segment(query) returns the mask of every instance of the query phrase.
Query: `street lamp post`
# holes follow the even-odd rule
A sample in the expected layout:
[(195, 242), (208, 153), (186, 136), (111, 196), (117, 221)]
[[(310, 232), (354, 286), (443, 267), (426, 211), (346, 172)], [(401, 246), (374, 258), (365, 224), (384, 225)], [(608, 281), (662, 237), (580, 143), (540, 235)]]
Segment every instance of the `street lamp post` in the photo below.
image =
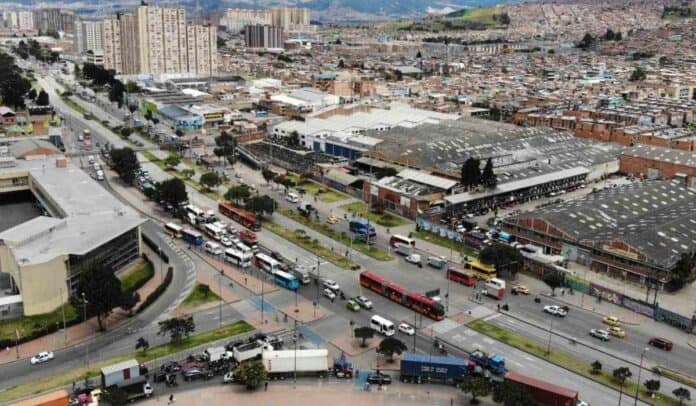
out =
[[(86, 294), (82, 291), (81, 295), (83, 303), (83, 322), (86, 323), (87, 319), (87, 304), (89, 303), (86, 298)], [(88, 369), (89, 367), (89, 341), (85, 341), (85, 356)]]
[(320, 270), (320, 260), (319, 256), (317, 256), (316, 275), (316, 283), (315, 281), (316, 287), (316, 303), (320, 302), (319, 301), (319, 296)]
[(163, 283), (163, 278), (164, 280), (163, 273), (163, 268), (162, 251), (160, 246), (158, 246), (158, 256), (160, 275), (160, 283)]
[(445, 295), (446, 301), (446, 312), (449, 312), (449, 303), (450, 289), (449, 266), (448, 264), (444, 265), (447, 266), (446, 273), (447, 286), (446, 297)]
[(637, 381), (635, 393), (635, 397), (634, 406), (637, 406), (640, 384), (642, 368), (645, 353), (649, 351), (649, 347), (645, 347), (641, 354)]
[(262, 272), (262, 277), (261, 281), (262, 285), (261, 296), (261, 322), (263, 325), (264, 319), (264, 287), (265, 277), (265, 273)]
[(224, 270), (222, 268), (219, 272), (218, 279), (219, 284), (218, 289), (220, 297), (219, 306), (219, 325), (221, 328), (222, 324), (222, 305), (223, 301), (222, 284), (222, 278), (224, 274)]
[(552, 336), (552, 332), (554, 319), (552, 317), (551, 319), (549, 331), (549, 335), (546, 352), (547, 355), (550, 354), (550, 348)]
[(295, 318), (294, 323), (294, 330), (293, 334), (294, 348), (294, 381), (293, 388), (296, 388), (297, 378), (297, 340), (298, 342), (297, 333), (297, 321)]

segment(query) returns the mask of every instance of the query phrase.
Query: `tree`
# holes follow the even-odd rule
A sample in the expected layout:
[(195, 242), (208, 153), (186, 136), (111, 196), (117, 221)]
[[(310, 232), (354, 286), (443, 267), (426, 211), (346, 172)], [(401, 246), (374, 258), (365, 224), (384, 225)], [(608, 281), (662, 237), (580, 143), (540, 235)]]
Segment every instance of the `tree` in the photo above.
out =
[(345, 63), (343, 59), (340, 59), (338, 63), (337, 68), (342, 69), (346, 68), (345, 67)]
[(136, 173), (140, 168), (140, 164), (134, 151), (127, 147), (111, 150), (111, 158), (114, 165), (114, 168), (123, 182), (128, 185), (131, 185), (135, 179)]
[(486, 396), (492, 392), (492, 386), (489, 380), (483, 377), (479, 376), (469, 376), (463, 380), (459, 387), (464, 393), (469, 393), (472, 397), (471, 404), (478, 404), (479, 402), (477, 398)]
[(636, 67), (632, 73), (629, 79), (631, 81), (641, 81), (646, 79), (646, 71), (640, 67)]
[(679, 387), (672, 392), (676, 398), (677, 397), (679, 400), (679, 405), (682, 405), (684, 400), (690, 401), (690, 391), (687, 389), (683, 387)]
[(552, 271), (542, 275), (542, 279), (548, 286), (552, 288), (552, 294), (555, 294), (555, 289), (564, 285), (565, 281), (565, 276), (559, 271)]
[(141, 90), (137, 83), (133, 81), (127, 81), (126, 85), (125, 86), (127, 92), (130, 93), (137, 93)]
[(137, 105), (133, 104), (129, 104), (128, 109), (131, 114), (133, 114), (137, 109), (138, 108)]
[(481, 177), (481, 183), (487, 187), (492, 189), (496, 187), (497, 183), (497, 179), (496, 175), (493, 171), (492, 159), (488, 158)]
[(218, 137), (215, 137), (215, 142), (216, 146), (213, 151), (215, 155), (222, 159), (224, 158), (229, 162), (233, 164), (235, 159), (237, 144), (236, 138), (225, 131), (222, 131)]
[(181, 158), (177, 155), (173, 154), (169, 154), (165, 160), (164, 161), (165, 165), (169, 168), (174, 168), (178, 166), (181, 162)]
[(13, 107), (17, 109), (25, 107), (25, 97), (31, 89), (31, 84), (26, 78), (22, 76), (22, 71), (15, 63), (15, 59), (6, 53), (0, 52), (0, 95), (3, 104)]
[(222, 48), (226, 46), (226, 40), (218, 36), (217, 39), (217, 47), (218, 49)]
[(146, 353), (150, 346), (149, 342), (143, 337), (139, 337), (137, 341), (135, 347), (136, 351), (140, 349), (142, 349), (143, 353)]
[(36, 90), (32, 87), (29, 91), (27, 95), (27, 99), (28, 98), (32, 100), (36, 99), (37, 95), (37, 94)]
[(376, 351), (386, 357), (387, 357), (388, 362), (392, 362), (394, 354), (401, 355), (403, 351), (408, 350), (408, 347), (401, 341), (393, 337), (388, 337), (381, 341)]
[(653, 379), (649, 379), (644, 382), (644, 385), (646, 389), (650, 396), (651, 397), (653, 397), (655, 393), (659, 391), (661, 384), (660, 380)]
[(421, 59), (422, 58), (422, 54), (420, 50), (419, 50), (416, 55), (417, 60), (418, 59)]
[(276, 207), (276, 203), (274, 199), (269, 196), (265, 195), (263, 196), (254, 196), (247, 200), (245, 207), (252, 212), (258, 215), (264, 216), (265, 215), (272, 215)]
[(36, 104), (40, 106), (47, 106), (50, 104), (49, 99), (49, 95), (42, 89), (39, 93), (36, 99)]
[(236, 367), (232, 375), (236, 378), (235, 379), (244, 384), (248, 390), (256, 389), (261, 383), (267, 379), (267, 372), (262, 362), (257, 360), (253, 361), (243, 362)]
[(192, 315), (187, 317), (175, 317), (159, 322), (159, 330), (157, 335), (169, 335), (172, 343), (180, 343), (185, 338), (195, 331), (195, 325)]
[(602, 369), (602, 364), (597, 360), (595, 360), (591, 365), (591, 372), (593, 375), (597, 375), (601, 373)]
[(590, 33), (586, 33), (582, 39), (576, 46), (581, 49), (586, 50), (587, 50), (591, 48), (595, 45), (596, 41), (596, 40)]
[(524, 406), (534, 406), (537, 404), (530, 391), (527, 387), (512, 381), (504, 381), (503, 383), (495, 386), (493, 392), (493, 401), (501, 403), (505, 405)]
[(195, 174), (195, 170), (187, 168), (188, 169), (185, 169), (181, 170), (181, 175), (187, 180), (192, 178)]
[(276, 177), (277, 175), (272, 171), (268, 169), (263, 169), (262, 171), (262, 175), (267, 184), (268, 184), (273, 181)]
[(461, 181), (462, 185), (468, 189), (477, 185), (480, 184), (481, 179), (480, 166), (480, 161), (473, 157), (469, 157), (464, 163), (461, 169)]
[(185, 133), (181, 128), (177, 128), (175, 131), (175, 134), (180, 138), (184, 136), (185, 134)]
[(251, 194), (247, 185), (237, 185), (229, 188), (224, 197), (228, 200), (239, 204), (240, 201), (243, 201), (249, 198)]
[(374, 331), (372, 328), (363, 326), (364, 327), (359, 327), (355, 329), (354, 330), (354, 337), (362, 340), (361, 347), (366, 347), (366, 340), (374, 337)]
[(221, 180), (217, 173), (213, 172), (208, 172), (201, 175), (200, 180), (200, 184), (204, 186), (206, 188), (210, 190), (218, 186), (221, 182)]
[(675, 291), (680, 289), (688, 283), (693, 280), (693, 274), (691, 271), (696, 264), (696, 252), (692, 253), (682, 253), (679, 260), (670, 275), (671, 278), (666, 287), (670, 291)]
[(523, 269), (524, 258), (520, 252), (520, 251), (506, 244), (494, 243), (490, 246), (488, 246), (479, 252), (479, 259), (482, 263), (495, 266), (495, 267), (498, 272), (507, 271), (514, 275), (515, 274)]
[(171, 178), (156, 185), (156, 192), (157, 200), (173, 207), (179, 207), (180, 203), (188, 200), (185, 184), (181, 179), (175, 178)]
[(120, 131), (122, 137), (127, 139), (128, 138), (131, 136), (134, 131), (133, 128), (129, 127), (122, 127)]
[(626, 380), (632, 376), (632, 374), (628, 368), (626, 367), (620, 367), (616, 369), (614, 369), (612, 374), (615, 380), (620, 383), (620, 399), (621, 399), (623, 392), (623, 387), (625, 383)]
[(126, 90), (125, 85), (121, 81), (113, 79), (110, 83), (111, 87), (109, 91), (109, 101), (117, 102), (118, 108), (122, 107), (124, 100), (123, 96)]
[(126, 391), (115, 386), (113, 386), (104, 390), (101, 396), (100, 400), (110, 405), (116, 406), (120, 406), (125, 405), (129, 403), (128, 394)]
[(132, 291), (134, 292), (124, 292), (120, 304), (120, 308), (128, 312), (129, 316), (133, 316), (133, 310), (137, 304), (140, 300), (140, 296), (138, 292)]
[(101, 331), (105, 330), (103, 320), (110, 315), (113, 309), (121, 304), (123, 298), (120, 281), (115, 275), (113, 268), (95, 260), (83, 265), (78, 286), (79, 300), (85, 299), (88, 311), (96, 315), (99, 328)]

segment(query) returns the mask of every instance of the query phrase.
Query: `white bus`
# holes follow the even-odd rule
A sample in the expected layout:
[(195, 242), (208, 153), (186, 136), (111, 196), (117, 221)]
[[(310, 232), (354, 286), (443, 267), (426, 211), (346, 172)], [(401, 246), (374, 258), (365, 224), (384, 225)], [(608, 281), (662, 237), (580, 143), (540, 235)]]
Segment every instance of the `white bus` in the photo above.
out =
[(499, 300), (503, 299), (506, 289), (506, 284), (504, 280), (496, 278), (491, 278), (490, 280), (486, 281), (485, 286), (485, 294), (491, 297), (493, 297)]
[(215, 256), (222, 255), (223, 253), (221, 246), (217, 243), (211, 241), (207, 241), (204, 245), (205, 250), (210, 254)]
[(182, 238), (182, 234), (183, 228), (174, 223), (166, 223), (164, 227), (166, 233), (173, 237), (178, 239)]
[(394, 335), (395, 331), (394, 324), (389, 320), (378, 315), (374, 315), (370, 321), (370, 327), (377, 332), (386, 336), (390, 336)]
[(240, 251), (249, 256), (253, 255), (253, 250), (248, 246), (240, 241), (234, 241), (235, 248)]
[(193, 205), (188, 205), (184, 207), (184, 208), (186, 212), (191, 214), (195, 217), (198, 222), (205, 222), (206, 218), (206, 212), (201, 209)]
[(276, 272), (281, 270), (280, 262), (265, 254), (261, 253), (257, 253), (255, 256), (255, 264), (258, 268), (266, 271), (272, 274)]
[(226, 249), (225, 252), (225, 260), (235, 266), (242, 268), (248, 268), (251, 264), (251, 256), (243, 253), (243, 252), (233, 249)]
[(396, 247), (398, 245), (396, 244), (401, 244), (406, 245), (411, 247), (415, 247), (415, 239), (409, 238), (405, 236), (396, 234), (395, 234), (390, 237), (390, 241), (389, 242), (392, 247)]
[(213, 224), (207, 224), (204, 226), (204, 230), (207, 235), (215, 240), (219, 241), (222, 238), (224, 234), (223, 230), (217, 226)]

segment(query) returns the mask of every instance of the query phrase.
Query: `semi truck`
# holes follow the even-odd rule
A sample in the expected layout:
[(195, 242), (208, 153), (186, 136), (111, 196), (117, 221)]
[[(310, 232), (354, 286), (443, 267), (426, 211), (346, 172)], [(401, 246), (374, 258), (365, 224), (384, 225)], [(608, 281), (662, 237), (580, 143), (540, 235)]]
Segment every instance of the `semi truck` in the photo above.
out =
[(260, 359), (263, 352), (273, 350), (272, 346), (266, 342), (262, 340), (255, 340), (255, 341), (237, 346), (233, 348), (233, 357), (235, 361), (239, 363), (252, 359)]
[(303, 350), (263, 351), (262, 356), (263, 364), (270, 379), (285, 379), (294, 376), (295, 372), (298, 375), (316, 375), (323, 378), (328, 372), (328, 349), (305, 349)]
[(537, 379), (523, 374), (512, 372), (508, 372), (505, 376), (505, 382), (513, 382), (522, 386), (528, 389), (532, 397), (538, 406), (575, 406), (579, 404), (578, 391), (571, 389)]
[(495, 354), (489, 355), (484, 352), (480, 350), (475, 350), (469, 355), (469, 360), (473, 362), (477, 365), (483, 368), (488, 370), (497, 375), (503, 375), (507, 370), (505, 366), (505, 360), (502, 356)]
[(135, 383), (142, 382), (141, 377), (146, 377), (148, 370), (144, 365), (139, 364), (137, 360), (131, 359), (112, 365), (101, 368), (101, 384), (102, 388), (108, 388), (113, 386), (124, 387)]
[(456, 384), (462, 381), (464, 377), (469, 375), (471, 371), (475, 366), (471, 361), (455, 357), (445, 356), (430, 356), (423, 354), (419, 354), (407, 352), (402, 355), (400, 369), (400, 379), (402, 382), (415, 383), (423, 383), (434, 382), (448, 384)]

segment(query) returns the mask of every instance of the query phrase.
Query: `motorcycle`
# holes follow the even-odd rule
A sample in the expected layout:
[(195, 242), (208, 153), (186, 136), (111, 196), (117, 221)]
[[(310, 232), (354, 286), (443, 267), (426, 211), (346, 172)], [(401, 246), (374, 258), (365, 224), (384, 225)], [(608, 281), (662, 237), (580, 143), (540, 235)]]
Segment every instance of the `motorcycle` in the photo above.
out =
[(445, 348), (443, 344), (437, 340), (435, 340), (434, 345), (434, 346), (441, 354), (445, 354), (446, 352)]

